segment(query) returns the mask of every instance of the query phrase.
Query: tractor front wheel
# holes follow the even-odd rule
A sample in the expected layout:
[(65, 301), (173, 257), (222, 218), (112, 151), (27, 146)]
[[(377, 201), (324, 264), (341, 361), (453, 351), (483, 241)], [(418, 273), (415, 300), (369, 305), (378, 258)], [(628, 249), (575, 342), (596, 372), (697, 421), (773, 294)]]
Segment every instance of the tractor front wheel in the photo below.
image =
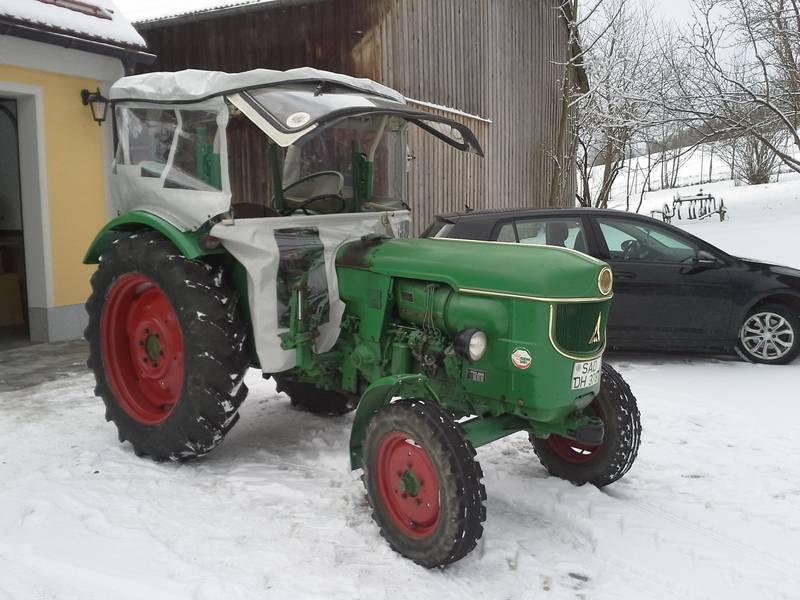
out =
[(403, 400), (385, 407), (373, 417), (367, 429), (364, 446), (364, 481), (375, 519), (383, 536), (395, 551), (428, 568), (443, 566), (463, 558), (475, 547), (483, 531), (481, 523), (485, 520), (485, 488), (481, 483), (482, 471), (475, 457), (475, 451), (450, 413), (436, 403), (417, 400)]
[(202, 262), (185, 259), (167, 239), (152, 231), (122, 238), (102, 255), (98, 268), (91, 280), (92, 294), (85, 305), (90, 319), (85, 335), (90, 345), (89, 367), (94, 371), (96, 382), (95, 394), (106, 404), (106, 419), (116, 424), (120, 441), (130, 441), (137, 455), (149, 456), (156, 460), (185, 460), (206, 454), (219, 444), (238, 418), (238, 408), (248, 393), (243, 378), (249, 364), (244, 347), (246, 328), (238, 316), (236, 295), (225, 287), (221, 272)]
[(541, 463), (550, 474), (578, 485), (590, 483), (598, 487), (606, 486), (620, 479), (632, 466), (637, 456), (641, 434), (640, 416), (636, 400), (627, 384), (619, 373), (609, 365), (603, 364), (600, 390), (588, 409), (604, 423), (604, 439), (600, 445), (588, 445), (554, 434), (545, 439), (529, 436), (534, 449)]

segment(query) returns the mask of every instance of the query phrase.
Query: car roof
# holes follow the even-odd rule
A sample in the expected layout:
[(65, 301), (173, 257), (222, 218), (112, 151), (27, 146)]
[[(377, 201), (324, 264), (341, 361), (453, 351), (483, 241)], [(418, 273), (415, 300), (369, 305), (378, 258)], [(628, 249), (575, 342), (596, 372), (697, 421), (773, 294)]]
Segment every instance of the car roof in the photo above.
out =
[(561, 216), (590, 215), (616, 215), (647, 220), (652, 220), (649, 216), (614, 209), (586, 208), (577, 207), (573, 208), (529, 208), (507, 209), (485, 209), (463, 212), (447, 213), (435, 216), (439, 220), (453, 223), (460, 222), (474, 222), (479, 221), (492, 222), (507, 218), (531, 217), (556, 215)]

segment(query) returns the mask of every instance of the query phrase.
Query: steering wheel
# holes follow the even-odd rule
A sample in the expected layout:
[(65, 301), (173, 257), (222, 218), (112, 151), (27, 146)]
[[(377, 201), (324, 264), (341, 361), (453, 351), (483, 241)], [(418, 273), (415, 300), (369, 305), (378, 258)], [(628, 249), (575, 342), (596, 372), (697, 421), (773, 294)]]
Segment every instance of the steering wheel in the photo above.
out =
[(332, 193), (327, 193), (314, 196), (302, 202), (296, 206), (283, 209), (280, 214), (283, 216), (289, 216), (298, 211), (302, 211), (304, 215), (319, 214), (318, 212), (312, 213), (309, 212), (309, 205), (331, 199), (337, 200), (339, 204), (336, 209), (325, 213), (326, 214), (332, 214), (344, 212), (346, 208), (346, 201), (341, 195)]
[(621, 248), (623, 252), (623, 260), (630, 260), (638, 258), (641, 258), (642, 245), (639, 241), (634, 239), (629, 239), (631, 240), (626, 240), (621, 243)]

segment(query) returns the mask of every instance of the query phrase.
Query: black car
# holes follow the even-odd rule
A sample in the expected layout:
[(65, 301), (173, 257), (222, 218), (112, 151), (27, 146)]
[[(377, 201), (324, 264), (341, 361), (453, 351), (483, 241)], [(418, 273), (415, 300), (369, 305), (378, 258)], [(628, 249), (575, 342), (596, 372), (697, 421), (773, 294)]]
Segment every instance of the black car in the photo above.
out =
[(608, 346), (618, 349), (711, 352), (731, 352), (737, 349), (746, 358), (754, 362), (785, 365), (800, 353), (800, 270), (737, 258), (680, 229), (645, 216), (619, 211), (596, 209), (538, 209), (530, 210), (473, 212), (441, 216), (423, 233), (423, 237), (441, 237), (500, 242), (559, 246), (591, 255), (609, 263), (615, 275), (615, 293), (608, 324)]

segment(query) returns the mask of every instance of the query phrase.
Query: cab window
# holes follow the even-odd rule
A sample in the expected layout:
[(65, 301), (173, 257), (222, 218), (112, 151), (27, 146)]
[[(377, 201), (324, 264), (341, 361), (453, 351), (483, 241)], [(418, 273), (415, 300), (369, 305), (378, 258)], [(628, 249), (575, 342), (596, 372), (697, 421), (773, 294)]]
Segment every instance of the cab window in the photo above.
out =
[(116, 164), (121, 165), (139, 166), (141, 177), (160, 178), (169, 158), (178, 124), (176, 111), (158, 108), (130, 108), (124, 107), (117, 110), (117, 117), (119, 121), (119, 130), (127, 133), (121, 138), (117, 149)]
[[(313, 198), (324, 199), (310, 207), (319, 212), (326, 212), (326, 202), (331, 212), (349, 212), (357, 208), (357, 186), (362, 185), (361, 195), (365, 195), (364, 181), (371, 174), (364, 170), (368, 162), (372, 177), (367, 195), (368, 202), (358, 205), (359, 210), (373, 211), (399, 210), (404, 208), (407, 153), (403, 134), (405, 121), (395, 117), (375, 116), (345, 118), (329, 126), (317, 134), (302, 139), (287, 149), (283, 172), (284, 198), (288, 206), (301, 206)], [(359, 164), (362, 170), (360, 174), (353, 172)]]

